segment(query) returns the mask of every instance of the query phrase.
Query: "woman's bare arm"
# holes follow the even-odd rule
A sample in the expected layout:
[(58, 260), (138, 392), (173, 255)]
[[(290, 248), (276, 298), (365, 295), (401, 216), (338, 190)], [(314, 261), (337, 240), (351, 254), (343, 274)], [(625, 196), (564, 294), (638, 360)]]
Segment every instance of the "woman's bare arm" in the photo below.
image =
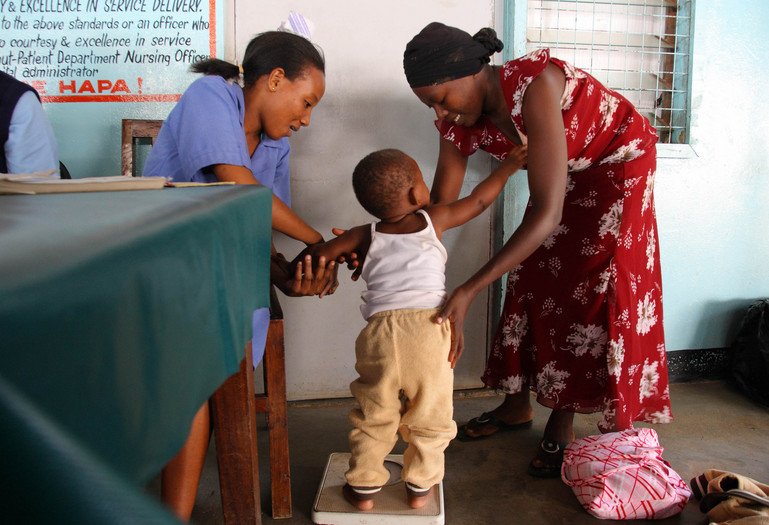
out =
[(523, 116), (528, 136), (528, 178), (532, 207), (527, 213), (523, 221), (500, 251), (469, 279), (452, 293), (440, 316), (440, 320), (448, 319), (454, 323), (455, 338), (449, 358), (453, 367), (463, 350), (463, 322), (472, 301), (478, 293), (511, 269), (519, 264), (536, 250), (559, 223), (562, 215), (567, 175), (567, 158), (566, 141), (560, 105), (560, 99), (563, 89), (563, 74), (558, 70), (553, 70), (548, 67), (528, 88), (523, 101)]
[(466, 172), (467, 164), (467, 158), (462, 155), (453, 143), (441, 137), (439, 148), (439, 156), (431, 191), (431, 202), (434, 204), (441, 204), (455, 201), (459, 196)]
[(475, 186), (469, 195), (461, 199), (444, 204), (435, 204), (427, 207), (426, 210), (429, 214), (439, 239), (445, 230), (464, 224), (479, 215), (492, 204), (502, 191), (509, 178), (525, 164), (526, 146), (515, 146), (510, 152), (505, 160), (500, 163), (485, 179)]
[[(272, 228), (292, 238), (309, 245), (323, 241), (322, 235), (306, 223), (273, 193), (272, 202)], [(234, 182), (238, 184), (259, 184), (250, 170), (242, 166), (223, 164), (213, 165), (213, 171), (218, 180), (224, 182)]]

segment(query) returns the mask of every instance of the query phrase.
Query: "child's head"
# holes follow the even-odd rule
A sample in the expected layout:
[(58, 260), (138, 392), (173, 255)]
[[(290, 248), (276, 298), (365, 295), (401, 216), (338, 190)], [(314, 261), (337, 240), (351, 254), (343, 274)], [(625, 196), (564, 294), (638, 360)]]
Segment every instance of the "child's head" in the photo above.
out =
[(421, 172), (416, 162), (408, 155), (397, 149), (384, 149), (369, 154), (358, 163), (353, 172), (353, 188), (359, 202), (369, 213), (381, 220), (407, 211), (408, 206), (418, 208), (429, 202), (429, 192), (423, 180)]

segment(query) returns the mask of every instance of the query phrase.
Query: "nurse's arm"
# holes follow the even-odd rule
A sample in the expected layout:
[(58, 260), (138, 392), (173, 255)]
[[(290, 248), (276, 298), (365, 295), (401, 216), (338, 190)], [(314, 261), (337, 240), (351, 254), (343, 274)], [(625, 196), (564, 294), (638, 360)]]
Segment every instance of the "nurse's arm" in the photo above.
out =
[[(307, 224), (283, 202), (273, 194), (272, 201), (272, 228), (294, 239), (301, 241), (308, 245), (324, 241), (322, 235)], [(224, 182), (234, 182), (238, 184), (258, 184), (251, 171), (243, 166), (223, 164), (217, 164), (212, 167), (217, 180)]]

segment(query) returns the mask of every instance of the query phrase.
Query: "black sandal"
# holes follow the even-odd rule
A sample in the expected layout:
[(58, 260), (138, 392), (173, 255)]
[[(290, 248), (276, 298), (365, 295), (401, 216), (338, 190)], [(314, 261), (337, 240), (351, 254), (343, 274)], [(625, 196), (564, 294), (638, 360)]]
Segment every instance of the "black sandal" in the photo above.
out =
[[(561, 466), (563, 462), (563, 451), (567, 444), (543, 439), (540, 443), (540, 449), (534, 459), (532, 459), (528, 466), (527, 471), (529, 475), (539, 478), (555, 478), (561, 476)], [(542, 464), (538, 466), (534, 463), (538, 461)]]
[[(505, 432), (532, 428), (533, 420), (515, 424), (508, 424), (490, 413), (484, 412), (479, 416), (472, 419), (460, 427), (456, 439), (464, 442), (477, 440), (489, 437), (500, 432)], [(491, 433), (483, 435), (472, 436), (467, 433), (468, 428), (478, 427), (479, 426), (489, 426), (494, 429)]]

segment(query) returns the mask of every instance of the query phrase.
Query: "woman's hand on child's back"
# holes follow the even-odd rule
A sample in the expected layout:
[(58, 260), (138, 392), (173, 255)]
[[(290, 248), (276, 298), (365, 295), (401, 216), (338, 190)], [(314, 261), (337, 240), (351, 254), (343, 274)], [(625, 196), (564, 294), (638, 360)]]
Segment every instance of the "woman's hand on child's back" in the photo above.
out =
[(475, 295), (461, 286), (451, 294), (438, 315), (435, 320), (436, 323), (441, 324), (448, 321), (451, 327), (451, 348), (448, 357), (452, 370), (455, 366), (464, 350), (464, 319)]

